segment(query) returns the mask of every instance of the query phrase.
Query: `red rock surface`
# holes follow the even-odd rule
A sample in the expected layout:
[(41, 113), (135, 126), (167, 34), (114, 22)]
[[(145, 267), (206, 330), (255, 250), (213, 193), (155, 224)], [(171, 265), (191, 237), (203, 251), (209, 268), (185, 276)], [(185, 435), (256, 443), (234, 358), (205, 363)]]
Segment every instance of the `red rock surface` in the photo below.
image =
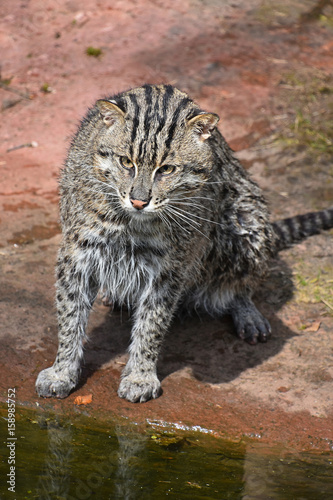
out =
[[(275, 218), (326, 206), (332, 201), (332, 171), (328, 159), (314, 167), (305, 150), (286, 152), (258, 141), (278, 133), (283, 120), (294, 117), (285, 81), (286, 75), (303, 73), (326, 80), (333, 70), (332, 27), (320, 21), (307, 22), (300, 16), (314, 8), (315, 1), (262, 2), (258, 0), (231, 2), (189, 0), (182, 2), (156, 0), (101, 2), (5, 0), (2, 4), (0, 26), (2, 119), (0, 125), (1, 216), (0, 254), (1, 266), (1, 303), (0, 399), (5, 402), (9, 387), (17, 387), (18, 404), (31, 407), (37, 405), (63, 413), (82, 411), (103, 419), (109, 416), (124, 416), (139, 422), (156, 420), (206, 428), (230, 437), (253, 436), (268, 443), (288, 444), (297, 448), (328, 450), (333, 442), (332, 383), (332, 299), (313, 300), (298, 291), (293, 297), (290, 278), (292, 266), (332, 283), (332, 246), (330, 234), (318, 236), (283, 254), (283, 260), (273, 265), (271, 275), (258, 295), (259, 308), (270, 318), (274, 334), (268, 343), (254, 347), (243, 344), (234, 337), (231, 321), (191, 318), (175, 324), (167, 338), (159, 366), (164, 394), (158, 399), (138, 406), (119, 399), (116, 392), (129, 338), (130, 324), (125, 314), (114, 313), (112, 317), (104, 306), (97, 303), (89, 325), (90, 339), (86, 351), (86, 363), (79, 388), (65, 400), (40, 400), (34, 392), (35, 378), (40, 370), (52, 364), (56, 353), (57, 337), (54, 305), (54, 263), (59, 242), (57, 178), (70, 138), (87, 107), (102, 96), (145, 83), (171, 83), (186, 91), (206, 109), (221, 115), (220, 129), (266, 192)], [(74, 407), (74, 397), (92, 394), (92, 403), (87, 406)], [(101, 48), (100, 57), (87, 56), (87, 47)], [(34, 142), (38, 146), (9, 149)]]

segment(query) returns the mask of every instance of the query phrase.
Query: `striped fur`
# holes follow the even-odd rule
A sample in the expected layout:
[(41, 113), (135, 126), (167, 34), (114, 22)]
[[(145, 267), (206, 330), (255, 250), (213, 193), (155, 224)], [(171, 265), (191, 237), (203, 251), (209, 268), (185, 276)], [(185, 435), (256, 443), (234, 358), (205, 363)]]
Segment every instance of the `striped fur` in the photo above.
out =
[(130, 401), (145, 401), (160, 394), (160, 383), (156, 374), (156, 363), (163, 338), (175, 313), (181, 307), (203, 309), (214, 315), (231, 314), (239, 337), (252, 344), (266, 341), (270, 331), (269, 324), (251, 302), (251, 294), (264, 275), (270, 258), (279, 250), (302, 238), (332, 226), (332, 210), (289, 219), (271, 224), (265, 200), (259, 187), (237, 161), (217, 128), (218, 116), (201, 110), (186, 94), (169, 85), (145, 85), (97, 102), (88, 112), (72, 142), (60, 182), (61, 203), (60, 207), (63, 238), (58, 257), (56, 299), (59, 329), (59, 348), (54, 365), (40, 373), (36, 382), (37, 393), (42, 396), (66, 397), (78, 382), (86, 327), (90, 310), (100, 289), (109, 302), (125, 305), (133, 310), (132, 342), (129, 351), (129, 360), (123, 372), (118, 394)]
[(275, 243), (275, 252), (278, 252), (289, 247), (294, 244), (314, 235), (318, 234), (323, 230), (328, 230), (333, 228), (333, 207), (317, 212), (312, 212), (273, 222), (272, 225), (275, 233), (277, 237)]

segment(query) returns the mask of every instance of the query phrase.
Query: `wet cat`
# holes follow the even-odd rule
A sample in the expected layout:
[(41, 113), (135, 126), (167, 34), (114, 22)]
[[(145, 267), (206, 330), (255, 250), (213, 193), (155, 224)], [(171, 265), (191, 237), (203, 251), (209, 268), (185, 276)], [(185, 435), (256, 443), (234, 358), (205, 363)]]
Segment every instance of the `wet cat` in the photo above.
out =
[(202, 308), (214, 315), (231, 314), (239, 337), (252, 344), (266, 341), (270, 331), (269, 323), (256, 308), (251, 299), (253, 291), (265, 273), (268, 261), (278, 251), (301, 239), (333, 226), (333, 208), (271, 223), (264, 198), (259, 187), (241, 166), (216, 127), (219, 118), (216, 114), (204, 112), (184, 93), (169, 85), (145, 85), (100, 101), (89, 110), (72, 142), (60, 182), (62, 231), (63, 237), (57, 264), (57, 303), (59, 331), (59, 348), (54, 365), (39, 374), (36, 384), (38, 395), (45, 397), (66, 397), (78, 382), (86, 327), (90, 310), (99, 290), (103, 290), (111, 302), (127, 305), (133, 309), (132, 342), (129, 349), (129, 360), (123, 372), (118, 395), (131, 401), (145, 401), (160, 395), (160, 384), (156, 372), (157, 359), (163, 338), (179, 305), (191, 308)]

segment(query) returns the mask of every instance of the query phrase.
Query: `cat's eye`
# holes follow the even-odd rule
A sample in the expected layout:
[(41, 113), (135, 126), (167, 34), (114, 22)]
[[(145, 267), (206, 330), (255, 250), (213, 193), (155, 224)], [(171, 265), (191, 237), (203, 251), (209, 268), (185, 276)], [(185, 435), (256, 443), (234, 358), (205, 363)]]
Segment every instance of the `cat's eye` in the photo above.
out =
[(121, 164), (125, 169), (130, 170), (134, 168), (134, 165), (132, 161), (126, 157), (120, 157), (120, 160)]
[(168, 175), (172, 174), (175, 170), (175, 166), (173, 165), (163, 165), (157, 170), (157, 174), (164, 175)]

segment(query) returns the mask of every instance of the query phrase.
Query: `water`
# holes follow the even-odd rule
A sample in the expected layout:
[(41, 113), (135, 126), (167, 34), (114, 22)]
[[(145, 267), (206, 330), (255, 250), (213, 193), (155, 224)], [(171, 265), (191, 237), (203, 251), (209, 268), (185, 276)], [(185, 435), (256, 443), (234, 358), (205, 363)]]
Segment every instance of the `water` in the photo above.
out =
[(197, 432), (173, 431), (160, 427), (147, 426), (145, 430), (129, 423), (103, 424), (92, 418), (82, 417), (69, 420), (37, 411), (17, 410), (15, 436), (15, 492), (8, 491), (6, 483), (9, 471), (8, 459), (10, 451), (8, 447), (7, 413), (4, 408), (0, 413), (1, 462), (0, 467), (1, 487), (1, 499), (81, 500), (88, 499), (109, 500), (159, 500), (165, 498), (197, 500), (227, 499), (260, 500), (278, 499), (285, 500), (333, 500), (333, 457), (329, 454), (312, 455), (303, 453), (293, 454), (285, 450), (268, 452), (252, 442), (231, 443)]

